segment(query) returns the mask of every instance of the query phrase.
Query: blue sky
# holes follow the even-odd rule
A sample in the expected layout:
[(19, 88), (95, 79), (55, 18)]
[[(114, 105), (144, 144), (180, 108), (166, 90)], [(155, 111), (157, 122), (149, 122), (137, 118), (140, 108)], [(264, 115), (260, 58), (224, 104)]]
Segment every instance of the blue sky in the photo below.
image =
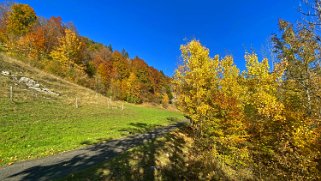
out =
[(271, 35), (278, 32), (277, 21), (280, 18), (293, 22), (298, 18), (299, 14), (297, 11), (300, 0), (200, 0), (116, 0), (112, 1), (106, 0), (48, 0), (44, 1), (36, 0), (18, 0), (17, 2), (29, 4), (33, 7), (38, 15), (48, 18), (52, 16), (58, 16), (62, 17), (64, 22), (73, 22), (80, 34), (107, 45), (112, 44), (113, 48), (120, 50), (124, 47), (129, 53), (130, 57), (138, 56), (142, 58), (150, 65), (160, 70), (171, 76), (180, 61), (180, 53), (179, 48), (181, 44), (185, 44), (188, 40), (195, 39), (200, 40), (202, 44), (210, 49), (211, 55), (220, 54), (221, 57), (227, 55), (233, 55), (236, 63), (241, 70), (244, 70), (245, 65), (244, 56), (245, 51), (254, 51), (262, 57), (268, 55), (264, 49), (267, 45)]

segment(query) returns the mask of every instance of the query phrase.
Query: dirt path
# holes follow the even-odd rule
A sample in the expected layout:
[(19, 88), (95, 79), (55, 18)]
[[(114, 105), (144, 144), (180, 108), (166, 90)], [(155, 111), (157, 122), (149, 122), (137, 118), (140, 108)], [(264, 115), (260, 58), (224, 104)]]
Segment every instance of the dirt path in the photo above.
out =
[(0, 169), (0, 180), (51, 180), (56, 178), (60, 178), (69, 174), (75, 172), (85, 169), (104, 161), (108, 160), (129, 149), (136, 146), (143, 144), (144, 141), (153, 139), (159, 136), (169, 132), (187, 123), (185, 122), (181, 122), (164, 127), (158, 128), (153, 131), (144, 134), (140, 134), (131, 136), (125, 138), (114, 140), (94, 145), (84, 148), (59, 154), (44, 158), (17, 163), (13, 165), (1, 168)]

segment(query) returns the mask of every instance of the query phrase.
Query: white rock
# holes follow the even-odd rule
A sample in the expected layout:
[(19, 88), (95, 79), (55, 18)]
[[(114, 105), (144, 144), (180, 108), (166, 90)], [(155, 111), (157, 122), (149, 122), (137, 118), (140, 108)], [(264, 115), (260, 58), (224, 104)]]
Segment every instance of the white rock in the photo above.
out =
[(34, 86), (36, 83), (34, 80), (30, 79), (29, 80), (25, 82), (28, 87), (34, 87)]
[(10, 72), (8, 71), (2, 71), (1, 74), (5, 76), (9, 76), (10, 74)]
[(30, 79), (26, 77), (20, 77), (19, 82), (20, 83), (24, 82), (22, 83), (24, 83), (28, 81)]
[(20, 83), (24, 83), (29, 89), (32, 89), (36, 91), (51, 95), (59, 96), (59, 94), (54, 92), (47, 88), (41, 88), (41, 84), (37, 83), (36, 82), (36, 81), (30, 78), (26, 77), (21, 77), (18, 82)]
[(40, 92), (42, 91), (41, 88), (35, 87), (29, 87), (29, 88), (37, 91)]

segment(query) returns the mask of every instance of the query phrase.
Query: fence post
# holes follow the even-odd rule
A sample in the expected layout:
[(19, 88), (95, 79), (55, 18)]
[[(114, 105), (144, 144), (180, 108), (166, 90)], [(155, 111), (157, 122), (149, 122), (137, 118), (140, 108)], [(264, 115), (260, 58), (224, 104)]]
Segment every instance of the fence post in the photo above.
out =
[(13, 102), (13, 88), (14, 87), (10, 86), (10, 101)]
[(122, 103), (122, 107), (121, 108), (123, 112), (124, 109), (124, 103)]
[(78, 108), (78, 98), (76, 98), (75, 107)]

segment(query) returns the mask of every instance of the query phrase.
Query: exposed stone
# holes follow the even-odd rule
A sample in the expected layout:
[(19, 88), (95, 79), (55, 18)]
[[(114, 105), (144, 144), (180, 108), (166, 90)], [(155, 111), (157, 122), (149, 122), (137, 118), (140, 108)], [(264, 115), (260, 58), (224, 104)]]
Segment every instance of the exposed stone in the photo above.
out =
[(2, 73), (1, 74), (5, 76), (10, 76), (10, 72), (5, 70), (0, 72)]
[(59, 94), (54, 92), (47, 88), (41, 88), (41, 84), (37, 83), (33, 79), (26, 77), (21, 77), (18, 82), (20, 83), (24, 83), (29, 88), (37, 91), (40, 92), (52, 95), (59, 96)]
[(37, 91), (40, 92), (42, 91), (42, 89), (37, 87), (29, 87), (29, 88)]
[(54, 92), (38, 83), (34, 80), (30, 78), (26, 77), (23, 76), (18, 79), (15, 75), (10, 75), (12, 74), (8, 71), (1, 71), (1, 73), (2, 75), (12, 77), (10, 78), (16, 82), (15, 85), (22, 84), (26, 85), (29, 89), (32, 89), (38, 92), (40, 92), (51, 95), (58, 96), (59, 96), (59, 94)]

